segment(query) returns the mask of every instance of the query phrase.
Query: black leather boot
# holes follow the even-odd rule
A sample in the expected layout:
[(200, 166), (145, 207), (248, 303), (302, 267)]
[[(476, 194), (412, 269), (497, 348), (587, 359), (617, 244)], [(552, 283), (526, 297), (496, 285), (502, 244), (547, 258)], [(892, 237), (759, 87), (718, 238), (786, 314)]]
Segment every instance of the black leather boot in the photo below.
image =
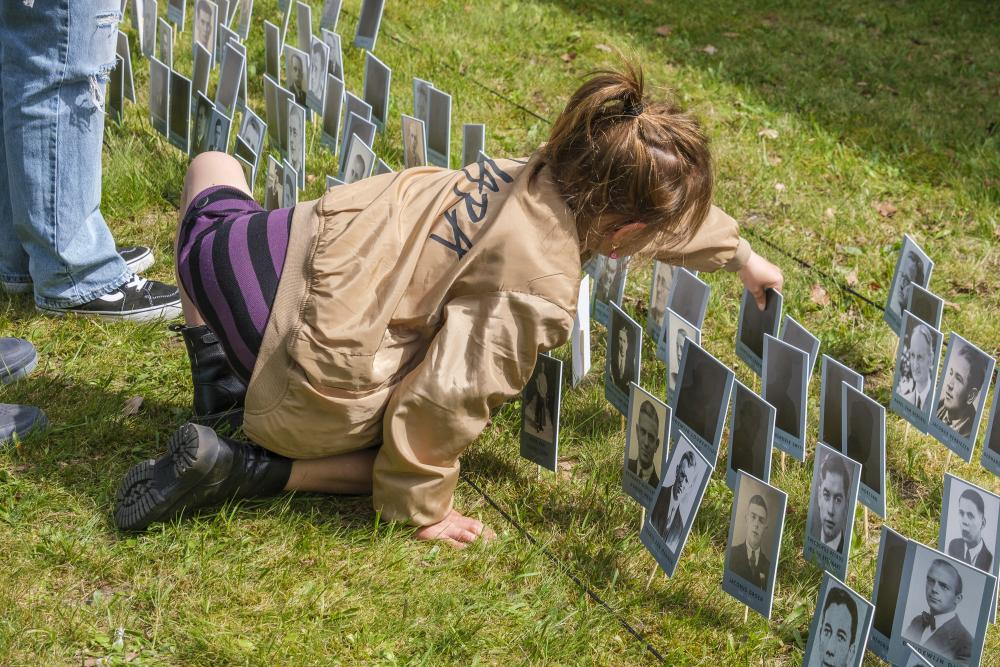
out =
[(182, 334), (190, 359), (193, 389), (194, 422), (214, 427), (226, 423), (235, 429), (241, 425), (246, 388), (245, 384), (234, 372), (227, 361), (224, 349), (218, 339), (206, 325), (191, 326), (171, 324), (169, 330)]
[(273, 496), (283, 490), (291, 472), (292, 460), (248, 442), (241, 442), (220, 436), (208, 427), (187, 422), (170, 437), (167, 453), (155, 460), (151, 459), (135, 465), (128, 471), (117, 492), (114, 519), (120, 530), (132, 531), (143, 530), (152, 523), (168, 521), (185, 511), (218, 505), (230, 500)]

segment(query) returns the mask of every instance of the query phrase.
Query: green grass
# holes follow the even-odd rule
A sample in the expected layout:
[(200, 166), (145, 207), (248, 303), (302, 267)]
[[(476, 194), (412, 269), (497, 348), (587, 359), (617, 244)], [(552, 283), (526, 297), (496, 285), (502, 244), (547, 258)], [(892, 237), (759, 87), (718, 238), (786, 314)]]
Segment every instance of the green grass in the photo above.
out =
[[(461, 552), (409, 540), (407, 528), (377, 522), (367, 498), (290, 497), (242, 504), (133, 536), (118, 535), (110, 521), (114, 489), (132, 462), (161, 452), (167, 436), (190, 412), (187, 355), (164, 327), (41, 318), (27, 299), (1, 296), (0, 331), (31, 339), (43, 360), (31, 379), (3, 390), (2, 400), (44, 405), (54, 428), (0, 456), (0, 664), (77, 664), (103, 655), (140, 664), (644, 664), (655, 660), (617, 621), (632, 623), (671, 664), (798, 665), (822, 573), (801, 558), (812, 459), (776, 468), (771, 481), (790, 494), (773, 620), (750, 614), (719, 588), (732, 495), (715, 474), (674, 579), (648, 578), (654, 562), (638, 541), (639, 509), (619, 489), (623, 438), (618, 417), (604, 400), (597, 367), (581, 387), (564, 392), (560, 473), (540, 475), (517, 455), (518, 404), (507, 405), (467, 453), (463, 472), (540, 542), (535, 547), (465, 482), (459, 484), (457, 505), (498, 530), (498, 543)], [(605, 44), (639, 57), (652, 87), (672, 87), (709, 128), (718, 168), (717, 202), (741, 220), (755, 248), (785, 268), (785, 310), (822, 338), (822, 350), (865, 374), (868, 393), (887, 405), (895, 340), (876, 310), (838, 288), (845, 285), (882, 304), (903, 232), (912, 233), (937, 262), (930, 287), (948, 301), (943, 324), (997, 356), (1000, 342), (993, 316), (1000, 304), (1000, 102), (1000, 10), (996, 4), (849, 0), (826, 9), (811, 3), (667, 3), (627, 0), (389, 2), (375, 53), (394, 69), (389, 124), (374, 150), (396, 169), (401, 165), (399, 114), (411, 112), (411, 77), (427, 78), (454, 96), (452, 155), (459, 153), (462, 122), (484, 122), (491, 156), (525, 156), (544, 139), (550, 122), (587, 71), (615, 63)], [(148, 68), (131, 33), (139, 104), (128, 107), (124, 124), (107, 128), (103, 209), (120, 244), (150, 243), (159, 258), (152, 277), (171, 278), (171, 237), (187, 159), (152, 132), (145, 110)], [(888, 524), (917, 541), (936, 543), (946, 449), (888, 415)], [(732, 352), (740, 286), (732, 275), (709, 275), (712, 293), (703, 342), (751, 387), (754, 379)], [(279, 20), (272, 3), (259, 2), (249, 45), (251, 106), (262, 116), (263, 19)], [(880, 521), (873, 519), (867, 543), (857, 536), (847, 583), (867, 597), (871, 591)], [(314, 138), (307, 156), (313, 180), (301, 198), (317, 197), (335, 162)], [(629, 280), (626, 307), (643, 322), (650, 270), (645, 266)], [(997, 492), (997, 478), (954, 459), (949, 470)], [(360, 91), (363, 57), (345, 45), (347, 87)], [(177, 69), (190, 69), (190, 27), (174, 43)], [(646, 388), (663, 393), (663, 367), (652, 361), (643, 366)], [(360, 2), (350, 0), (338, 28), (349, 43)], [(818, 373), (810, 388), (809, 443), (816, 442)], [(989, 630), (984, 664), (1000, 664), (1000, 633)], [(613, 614), (583, 594), (566, 573), (572, 573), (606, 600)], [(126, 399), (145, 397), (138, 416), (121, 416)], [(595, 325), (595, 366), (603, 362), (603, 330)], [(887, 219), (873, 205), (890, 200), (899, 211)], [(830, 306), (810, 297), (817, 285), (830, 294)], [(776, 140), (757, 135), (764, 127), (778, 131)], [(672, 26), (669, 38), (654, 33), (659, 25)], [(320, 2), (312, 1), (317, 32)]]

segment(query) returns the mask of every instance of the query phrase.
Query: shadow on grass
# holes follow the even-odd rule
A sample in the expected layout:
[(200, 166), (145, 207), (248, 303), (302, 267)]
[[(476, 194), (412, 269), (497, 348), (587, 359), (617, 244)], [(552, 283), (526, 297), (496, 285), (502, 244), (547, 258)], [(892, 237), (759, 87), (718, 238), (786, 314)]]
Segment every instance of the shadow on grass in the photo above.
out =
[[(943, 4), (929, 0), (879, 2), (863, 0), (836, 3), (719, 1), (711, 3), (667, 3), (626, 0), (548, 0), (610, 34), (610, 43), (637, 41), (680, 65), (695, 68), (751, 91), (754, 96), (738, 104), (754, 112), (759, 104), (796, 115), (832, 133), (842, 144), (858, 146), (869, 159), (894, 165), (912, 182), (938, 183), (959, 178), (969, 190), (984, 192), (995, 202), (1000, 202), (1000, 182), (989, 174), (995, 167), (1000, 138), (1000, 106), (997, 102), (1000, 74), (1000, 4), (965, 0)], [(671, 29), (668, 38), (657, 35), (656, 28), (665, 24)], [(718, 51), (706, 54), (708, 44)]]

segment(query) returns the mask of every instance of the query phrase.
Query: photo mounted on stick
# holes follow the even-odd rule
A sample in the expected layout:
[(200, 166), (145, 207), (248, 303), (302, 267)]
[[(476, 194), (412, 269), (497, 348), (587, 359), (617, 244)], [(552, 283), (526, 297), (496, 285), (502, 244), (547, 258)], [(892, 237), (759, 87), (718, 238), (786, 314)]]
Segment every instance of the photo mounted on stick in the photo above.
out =
[(474, 163), (478, 161), (479, 154), (485, 150), (485, 124), (463, 124), (462, 160), (461, 164), (463, 167)]
[(864, 387), (864, 377), (827, 355), (822, 355), (821, 371), (820, 414), (819, 431), (819, 441), (836, 448), (842, 447), (842, 396), (841, 385), (845, 383), (857, 390), (862, 391)]
[(703, 325), (711, 290), (710, 286), (693, 272), (680, 267), (675, 274), (668, 301), (668, 307), (689, 322), (701, 329)]
[(328, 66), (328, 73), (343, 81), (344, 75), (343, 58), (340, 35), (329, 30), (324, 29), (320, 31), (322, 39), (329, 49)]
[(592, 365), (591, 356), (590, 293), (590, 278), (585, 275), (580, 283), (577, 302), (577, 307), (570, 338), (572, 354), (572, 386), (576, 387), (588, 373)]
[(774, 443), (777, 448), (800, 461), (805, 461), (805, 438), (808, 380), (808, 354), (765, 333), (764, 340), (763, 377), (762, 382), (763, 391), (762, 398), (776, 408), (776, 425)]
[(843, 445), (839, 450), (861, 465), (859, 496), (859, 502), (884, 519), (886, 510), (885, 487), (885, 408), (878, 402), (846, 383), (841, 383), (843, 412), (842, 419)]
[(192, 28), (192, 35), (193, 43), (202, 46), (210, 55), (214, 55), (216, 43), (216, 29), (218, 22), (218, 6), (210, 0), (194, 0), (194, 12)]
[(616, 304), (612, 304), (608, 333), (608, 339), (605, 368), (605, 398), (623, 415), (627, 414), (631, 382), (640, 383), (642, 327), (620, 308)]
[(784, 298), (781, 293), (769, 288), (765, 293), (766, 305), (764, 310), (760, 310), (753, 295), (745, 288), (742, 296), (736, 338), (736, 355), (758, 376), (762, 375), (764, 335), (777, 335)]
[(765, 482), (769, 482), (772, 458), (772, 447), (775, 419), (775, 409), (750, 389), (736, 379), (732, 396), (732, 414), (729, 437), (726, 477), (726, 484), (731, 489), (735, 489), (738, 472), (743, 471)]
[(308, 108), (314, 113), (322, 115), (325, 110), (324, 106), (326, 91), (328, 72), (329, 46), (320, 39), (313, 36), (310, 43), (309, 70), (306, 99)]
[(285, 86), (292, 94), (296, 103), (305, 108), (307, 101), (307, 71), (308, 53), (286, 44), (284, 48), (285, 60)]
[(992, 357), (952, 331), (943, 371), (940, 377), (935, 396), (934, 407), (927, 432), (966, 461), (971, 462), (973, 452), (985, 406), (985, 400), (993, 374), (995, 362)]
[(674, 423), (672, 430), (675, 438), (680, 433), (686, 436), (714, 467), (717, 460), (727, 410), (735, 376), (733, 371), (688, 337), (682, 355), (679, 384), (673, 397)]
[(169, 99), (170, 77), (170, 69), (163, 63), (154, 57), (150, 59), (149, 92), (149, 103), (151, 122), (154, 129), (165, 137), (168, 136)]
[(673, 396), (676, 389), (685, 341), (689, 338), (699, 345), (701, 344), (701, 331), (692, 324), (668, 308), (663, 323), (661, 337), (657, 342), (657, 357), (664, 361), (666, 367), (667, 389), (666, 395), (669, 403), (673, 401)]
[(995, 594), (996, 578), (939, 551), (912, 541), (904, 566), (897, 606), (901, 611), (896, 616), (890, 658), (890, 662), (900, 663), (907, 657), (905, 642), (909, 642), (936, 665), (947, 667), (976, 667), (981, 664), (987, 626)]
[(640, 534), (640, 539), (669, 578), (673, 575), (705, 492), (713, 467), (685, 437), (680, 436), (675, 444), (666, 463), (663, 484), (659, 485), (651, 509), (647, 513)]
[[(949, 555), (982, 571), (996, 576), (1000, 575), (1000, 559), (996, 557), (1000, 550), (1000, 496), (995, 494), (953, 475), (945, 474), (938, 548)], [(995, 621), (996, 603), (991, 606), (991, 622)]]
[(908, 312), (904, 312), (900, 337), (898, 345), (890, 409), (905, 419), (922, 432), (927, 432), (933, 405), (933, 395), (943, 337), (939, 331)]
[(846, 578), (850, 552), (861, 468), (860, 464), (826, 445), (818, 444), (815, 455), (810, 504), (807, 515), (804, 555), (805, 560), (814, 562), (823, 569), (840, 578)]
[(661, 338), (661, 332), (671, 290), (678, 267), (657, 260), (654, 264), (647, 314), (646, 331), (652, 340), (657, 341)]
[(366, 52), (365, 57), (363, 87), (363, 98), (371, 107), (372, 111), (370, 120), (375, 123), (378, 132), (382, 132), (387, 121), (391, 76), (392, 72), (390, 68), (370, 52)]
[(904, 310), (912, 313), (935, 328), (940, 329), (944, 303), (943, 299), (917, 284), (911, 283), (908, 288), (907, 306)]
[(874, 606), (851, 589), (843, 581), (825, 571), (813, 618), (810, 625), (809, 638), (804, 654), (803, 667), (821, 666), (826, 667), (861, 667), (874, 613)]
[(789, 315), (785, 315), (783, 324), (779, 338), (781, 341), (789, 344), (807, 353), (808, 355), (808, 374), (811, 378), (820, 347), (820, 340), (806, 329), (802, 325)]
[(376, 43), (384, 7), (385, 0), (362, 0), (357, 28), (353, 43), (355, 47), (373, 51)]
[(374, 152), (364, 142), (359, 136), (353, 134), (345, 163), (346, 165), (342, 180), (347, 184), (353, 183), (368, 177), (371, 173), (374, 164), (375, 156)]
[(288, 121), (287, 126), (288, 134), (287, 138), (289, 162), (298, 176), (297, 185), (298, 189), (304, 189), (306, 168), (305, 161), (305, 140), (306, 108), (290, 101), (288, 105)]
[(450, 144), (452, 109), (452, 98), (449, 94), (431, 87), (428, 91), (428, 117), (426, 122), (427, 136), (427, 152), (429, 164), (450, 169)]
[(883, 524), (876, 563), (872, 600), (875, 610), (871, 633), (868, 642), (868, 648), (874, 654), (884, 660), (888, 661), (903, 569), (908, 549), (909, 541), (900, 534)]
[(283, 175), (282, 194), (282, 208), (290, 208), (295, 206), (298, 201), (298, 182), (299, 178), (298, 174), (288, 161), (284, 160), (282, 166)]
[(991, 472), (995, 475), (1000, 476), (1000, 400), (997, 399), (997, 391), (995, 388), (992, 406), (991, 415), (984, 442), (983, 453), (981, 457), (981, 465), (987, 470)]
[(620, 306), (623, 298), (628, 270), (628, 257), (611, 257), (599, 255), (599, 272), (595, 280), (594, 299), (592, 311), (594, 320), (608, 328), (609, 309), (612, 304)]
[(170, 92), (169, 96), (172, 101), (170, 107), (169, 132), (168, 136), (170, 143), (187, 155), (189, 148), (190, 118), (191, 102), (191, 80), (175, 71), (170, 72)]
[(532, 374), (522, 392), (522, 413), (520, 437), (520, 453), (522, 457), (554, 472), (557, 468), (558, 452), (559, 419), (561, 399), (562, 377), (562, 361), (546, 354), (539, 354)]
[(401, 126), (403, 142), (403, 156), (405, 168), (427, 166), (426, 136), (424, 122), (418, 118), (403, 114), (401, 122)]
[(635, 383), (630, 384), (630, 398), (626, 424), (626, 441), (623, 465), (623, 491), (648, 510), (661, 481), (670, 438), (671, 412), (668, 406)]
[(773, 603), (775, 582), (788, 494), (743, 472), (739, 472), (728, 534), (723, 583), (723, 590), (753, 610), (770, 619)]
[(909, 235), (904, 235), (903, 241), (890, 287), (887, 301), (884, 310), (884, 320), (898, 336), (901, 330), (903, 314), (907, 306), (909, 295), (909, 285), (914, 284), (927, 289), (934, 264), (930, 258)]
[(282, 207), (283, 195), (282, 188), (284, 177), (282, 166), (272, 155), (268, 155), (265, 183), (265, 196), (264, 205), (266, 209), (273, 210)]

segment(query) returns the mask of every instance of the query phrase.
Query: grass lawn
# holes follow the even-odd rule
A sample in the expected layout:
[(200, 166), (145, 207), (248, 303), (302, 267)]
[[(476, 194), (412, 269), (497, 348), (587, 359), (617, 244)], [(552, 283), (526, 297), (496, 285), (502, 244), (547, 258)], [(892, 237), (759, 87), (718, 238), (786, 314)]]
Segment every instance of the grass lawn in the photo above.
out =
[[(771, 480), (789, 496), (773, 619), (750, 615), (720, 588), (732, 493), (725, 487), (721, 457), (674, 578), (649, 575), (655, 562), (638, 541), (640, 509), (620, 491), (623, 434), (618, 416), (603, 398), (604, 330), (594, 324), (594, 371), (578, 389), (564, 389), (560, 473), (541, 473), (518, 457), (519, 402), (506, 406), (467, 453), (456, 505), (497, 529), (498, 542), (461, 552), (409, 539), (407, 528), (378, 522), (367, 498), (288, 497), (240, 504), (130, 537), (117, 533), (110, 518), (115, 488), (131, 463), (160, 454), (169, 434), (190, 412), (189, 369), (183, 346), (165, 327), (42, 318), (29, 299), (1, 295), (0, 332), (29, 339), (40, 349), (41, 365), (30, 379), (2, 390), (1, 401), (42, 404), (53, 425), (47, 433), (0, 453), (0, 665), (97, 664), (96, 658), (147, 665), (450, 664), (643, 664), (657, 662), (646, 642), (671, 665), (799, 665), (822, 573), (801, 558), (813, 458), (776, 467)], [(943, 324), (997, 357), (1000, 341), (995, 316), (1000, 303), (1000, 6), (995, 3), (848, 0), (832, 3), (713, 0), (685, 5), (649, 0), (388, 1), (375, 53), (393, 69), (390, 122), (373, 149), (394, 168), (401, 168), (400, 113), (412, 113), (411, 77), (426, 78), (453, 96), (452, 166), (457, 166), (462, 123), (486, 123), (488, 154), (510, 158), (532, 152), (585, 72), (616, 62), (611, 46), (640, 58), (651, 87), (672, 87), (708, 126), (718, 165), (717, 203), (739, 219), (754, 247), (786, 271), (785, 310), (822, 339), (821, 350), (866, 375), (866, 392), (887, 406), (896, 342), (875, 304), (883, 304), (902, 235), (909, 232), (936, 261), (930, 288), (947, 301)], [(120, 244), (151, 244), (158, 259), (151, 277), (172, 279), (172, 233), (187, 159), (151, 130), (146, 107), (149, 68), (128, 25), (139, 100), (105, 136), (103, 210)], [(887, 417), (888, 524), (911, 538), (936, 545), (947, 450), (891, 414)], [(733, 352), (740, 286), (734, 275), (708, 275), (712, 291), (702, 342), (752, 388), (755, 379)], [(248, 48), (251, 107), (263, 117), (263, 20), (280, 21), (274, 2), (257, 2)], [(871, 594), (880, 521), (873, 515), (867, 538), (856, 532), (847, 583), (865, 597)], [(360, 0), (347, 0), (340, 21), (348, 90), (361, 92), (363, 57), (351, 46)], [(300, 199), (318, 197), (336, 162), (308, 130), (310, 182)], [(644, 323), (649, 266), (634, 269), (626, 293), (626, 308)], [(1000, 482), (978, 466), (979, 447), (970, 466), (953, 458), (949, 471), (997, 492)], [(647, 340), (642, 384), (662, 396), (665, 373)], [(175, 36), (175, 67), (188, 74), (191, 66), (189, 12), (187, 29)], [(810, 384), (809, 452), (817, 436), (819, 373)], [(983, 664), (1000, 665), (1000, 631), (990, 628)], [(144, 398), (138, 414), (125, 416), (123, 406), (134, 395)], [(316, 33), (322, 2), (311, 0)], [(876, 209), (886, 202), (896, 210), (890, 217)]]

